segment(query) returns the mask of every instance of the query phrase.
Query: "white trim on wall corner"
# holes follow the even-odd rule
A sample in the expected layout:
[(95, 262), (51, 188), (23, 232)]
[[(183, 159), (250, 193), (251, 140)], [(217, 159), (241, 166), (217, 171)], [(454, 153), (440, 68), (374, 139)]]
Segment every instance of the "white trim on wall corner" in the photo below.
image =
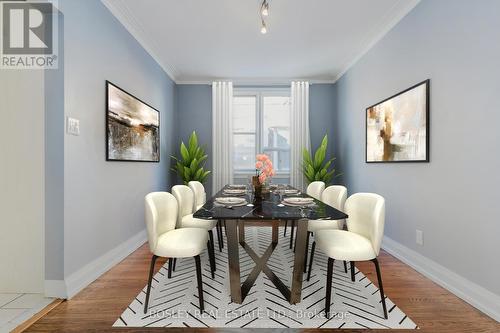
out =
[(385, 236), (383, 237), (382, 248), (392, 255), (413, 268), (434, 282), (440, 285), (487, 315), (499, 322), (500, 322), (500, 296), (495, 294), (448, 269), (443, 266), (407, 247)]
[(147, 240), (147, 235), (146, 230), (142, 230), (142, 231), (106, 253), (100, 257), (94, 260), (77, 271), (68, 276), (65, 280), (66, 290), (67, 292), (66, 297), (69, 299), (75, 295), (106, 272), (144, 244)]
[(52, 297), (64, 299), (67, 298), (67, 294), (65, 282), (64, 280), (45, 280), (44, 284), (45, 296), (48, 297)]

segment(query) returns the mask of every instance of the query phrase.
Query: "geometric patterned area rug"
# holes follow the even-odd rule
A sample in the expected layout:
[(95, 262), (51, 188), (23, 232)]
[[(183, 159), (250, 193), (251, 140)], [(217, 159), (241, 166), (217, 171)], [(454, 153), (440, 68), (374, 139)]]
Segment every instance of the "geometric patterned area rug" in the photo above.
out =
[[(384, 319), (378, 288), (361, 272), (356, 269), (356, 282), (351, 282), (350, 271), (346, 274), (342, 262), (335, 261), (331, 313), (331, 318), (326, 318), (324, 312), (327, 257), (317, 249), (314, 260), (311, 278), (309, 282), (304, 278), (301, 303), (294, 305), (289, 304), (281, 294), (262, 272), (242, 304), (232, 303), (230, 299), (227, 253), (227, 246), (219, 253), (217, 243), (215, 249), (217, 268), (214, 279), (211, 278), (207, 251), (201, 255), (203, 275), (202, 274), (205, 305), (205, 311), (200, 314), (194, 258), (178, 259), (176, 267), (171, 279), (167, 279), (168, 265), (163, 266), (153, 279), (149, 309), (148, 313), (143, 314), (143, 307), (146, 291), (145, 287), (116, 321), (113, 326), (118, 327), (177, 327), (250, 328), (329, 328), (414, 329), (419, 327), (387, 297), (388, 320)], [(268, 267), (290, 288), (294, 254), (289, 248), (289, 232), (285, 240), (281, 227), (279, 243), (268, 262)], [(271, 227), (246, 227), (246, 241), (260, 257), (271, 243)], [(240, 261), (241, 277), (242, 283), (254, 266), (254, 262), (240, 246)]]

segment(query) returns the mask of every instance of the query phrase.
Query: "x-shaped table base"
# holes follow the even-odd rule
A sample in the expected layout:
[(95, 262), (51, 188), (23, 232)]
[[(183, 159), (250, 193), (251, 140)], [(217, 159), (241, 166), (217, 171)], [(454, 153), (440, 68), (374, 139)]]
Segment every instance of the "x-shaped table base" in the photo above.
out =
[[(268, 261), (278, 244), (278, 227), (279, 221), (272, 221), (272, 242), (261, 257), (245, 242), (244, 221), (226, 221), (228, 251), (229, 271), (230, 275), (231, 295), (232, 301), (238, 303), (242, 303), (262, 271), (292, 305), (301, 301), (302, 278), (304, 263), (304, 257), (307, 229), (307, 220), (302, 220), (298, 223), (296, 239), (297, 240), (291, 290), (281, 281), (267, 265)], [(242, 285), (240, 285), (239, 246), (240, 244), (256, 264)]]
[(240, 244), (256, 264), (256, 265), (251, 272), (241, 287), (242, 298), (244, 299), (254, 284), (260, 273), (262, 271), (278, 289), (283, 295), (288, 301), (290, 298), (290, 291), (286, 285), (281, 281), (267, 265), (267, 262), (271, 256), (278, 243), (272, 242), (267, 249), (262, 257), (259, 257), (249, 245), (245, 242), (241, 242)]

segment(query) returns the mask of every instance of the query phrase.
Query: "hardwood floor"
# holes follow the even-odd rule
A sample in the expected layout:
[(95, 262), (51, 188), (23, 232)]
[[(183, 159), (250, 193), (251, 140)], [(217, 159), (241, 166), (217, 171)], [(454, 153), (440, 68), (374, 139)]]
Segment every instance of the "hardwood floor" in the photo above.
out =
[[(30, 327), (24, 332), (79, 332), (83, 331), (106, 332), (147, 332), (160, 330), (170, 332), (226, 332), (226, 329), (188, 329), (172, 328), (168, 329), (112, 328), (114, 322), (146, 283), (150, 259), (149, 249), (146, 244), (132, 254), (70, 300), (62, 303)], [(382, 251), (379, 259), (381, 266), (385, 292), (407, 315), (419, 325), (421, 332), (500, 332), (500, 324), (485, 315), (444, 289), (437, 285), (387, 253)], [(357, 266), (371, 280), (376, 282), (376, 275), (372, 263), (361, 263)], [(285, 330), (289, 332), (325, 332), (329, 330), (306, 329), (308, 330)], [(266, 330), (245, 330), (227, 329), (227, 332), (251, 332), (255, 331), (262, 332)], [(157, 262), (156, 269), (165, 263), (165, 259), (160, 258)], [(362, 330), (341, 330), (345, 332)]]

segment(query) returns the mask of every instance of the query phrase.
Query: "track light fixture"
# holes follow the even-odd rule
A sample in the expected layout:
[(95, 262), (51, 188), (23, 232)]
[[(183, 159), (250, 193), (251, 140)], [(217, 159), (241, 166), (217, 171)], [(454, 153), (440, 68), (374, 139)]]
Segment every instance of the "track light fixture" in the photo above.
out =
[(267, 26), (265, 20), (269, 15), (269, 4), (268, 0), (263, 0), (260, 7), (260, 12), (261, 24), (261, 28), (260, 32), (265, 35), (268, 31)]

